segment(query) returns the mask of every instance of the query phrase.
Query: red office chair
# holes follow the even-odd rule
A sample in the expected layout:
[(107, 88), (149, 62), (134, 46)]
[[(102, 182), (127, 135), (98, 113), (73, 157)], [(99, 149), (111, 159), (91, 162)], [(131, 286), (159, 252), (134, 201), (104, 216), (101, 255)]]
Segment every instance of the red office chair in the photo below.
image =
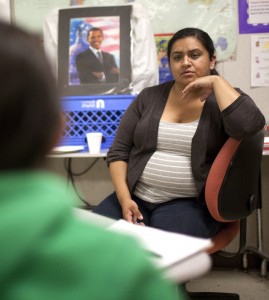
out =
[[(264, 131), (261, 131), (252, 137), (241, 141), (230, 137), (223, 146), (216, 158), (210, 170), (206, 184), (205, 191), (205, 195), (206, 203), (211, 215), (217, 220), (226, 224), (212, 239), (214, 245), (208, 251), (209, 254), (218, 252), (233, 241), (240, 231), (240, 245), (237, 255), (244, 248), (246, 229), (246, 219), (257, 207), (259, 196), (259, 184), (260, 168), (262, 156), (264, 140)], [(239, 296), (235, 294), (219, 293), (208, 293), (204, 292), (200, 293), (189, 293), (190, 299), (239, 299)], [(244, 237), (241, 239), (241, 234)]]

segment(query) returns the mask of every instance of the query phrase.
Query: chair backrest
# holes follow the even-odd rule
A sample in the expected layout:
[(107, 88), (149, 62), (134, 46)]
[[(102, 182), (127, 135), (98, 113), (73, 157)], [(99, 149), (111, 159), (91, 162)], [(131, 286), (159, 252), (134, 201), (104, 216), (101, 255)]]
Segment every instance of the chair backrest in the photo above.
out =
[(259, 194), (259, 184), (260, 168), (264, 142), (264, 131), (261, 131), (252, 137), (244, 140), (237, 140), (233, 138), (229, 138), (223, 146), (216, 158), (210, 170), (206, 184), (205, 191), (205, 198), (209, 211), (213, 218), (221, 222), (226, 222), (224, 227), (212, 238), (213, 246), (207, 252), (211, 254), (220, 250), (232, 242), (238, 234), (240, 230), (240, 220), (245, 219), (254, 211), (257, 206)]
[(215, 219), (221, 222), (230, 222), (234, 220), (239, 220), (245, 218), (251, 214), (256, 209), (259, 193), (259, 182), (260, 168), (264, 142), (264, 131), (259, 131), (257, 134), (244, 140), (237, 140), (233, 138), (229, 138), (223, 146), (216, 158), (210, 170), (206, 184), (205, 191), (205, 195), (206, 203), (211, 214)]

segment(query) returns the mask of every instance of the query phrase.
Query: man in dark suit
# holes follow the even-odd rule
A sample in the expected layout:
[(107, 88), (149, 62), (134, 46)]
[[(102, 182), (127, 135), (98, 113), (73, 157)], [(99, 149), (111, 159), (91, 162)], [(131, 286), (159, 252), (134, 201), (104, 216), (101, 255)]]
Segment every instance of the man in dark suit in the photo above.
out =
[(119, 78), (119, 69), (116, 64), (114, 56), (108, 53), (101, 50), (101, 45), (104, 38), (103, 33), (101, 29), (96, 27), (92, 27), (88, 32), (87, 38), (90, 48), (78, 54), (76, 58), (76, 66), (79, 79), (81, 84), (88, 83), (109, 83), (118, 82)]

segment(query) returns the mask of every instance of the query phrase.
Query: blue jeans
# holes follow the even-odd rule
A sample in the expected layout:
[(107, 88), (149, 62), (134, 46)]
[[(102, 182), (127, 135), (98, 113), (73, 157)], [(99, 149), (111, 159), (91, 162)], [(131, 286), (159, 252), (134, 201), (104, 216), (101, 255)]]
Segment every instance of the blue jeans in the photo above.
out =
[[(203, 203), (199, 203), (196, 198), (184, 198), (176, 199), (163, 203), (155, 204), (144, 201), (132, 194), (132, 198), (137, 204), (139, 209), (143, 216), (143, 221), (145, 225), (167, 231), (180, 233), (192, 236), (204, 238), (209, 238), (215, 235), (222, 227), (222, 223), (218, 222), (212, 218), (205, 204)], [(99, 204), (92, 212), (118, 220), (123, 218), (122, 211), (115, 192), (114, 192)]]

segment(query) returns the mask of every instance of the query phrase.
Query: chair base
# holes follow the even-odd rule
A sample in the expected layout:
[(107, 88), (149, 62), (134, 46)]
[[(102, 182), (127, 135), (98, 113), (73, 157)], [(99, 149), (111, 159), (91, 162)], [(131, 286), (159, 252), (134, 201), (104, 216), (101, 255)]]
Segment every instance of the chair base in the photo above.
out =
[(198, 300), (239, 300), (240, 298), (238, 294), (231, 293), (227, 293), (209, 292), (188, 292), (187, 295), (188, 293), (189, 300), (193, 300), (191, 299)]

